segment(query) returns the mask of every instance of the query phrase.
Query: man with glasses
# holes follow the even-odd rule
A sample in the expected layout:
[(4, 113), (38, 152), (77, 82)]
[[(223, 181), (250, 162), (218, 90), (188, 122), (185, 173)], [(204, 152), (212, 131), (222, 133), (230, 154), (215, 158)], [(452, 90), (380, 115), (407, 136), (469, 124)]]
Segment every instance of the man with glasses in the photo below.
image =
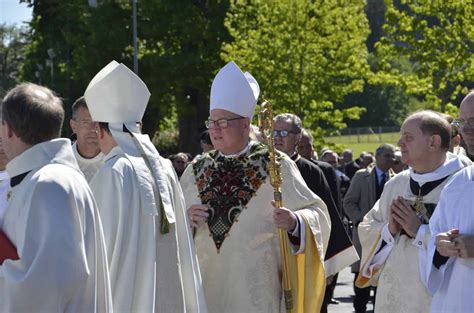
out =
[(72, 117), (70, 121), (70, 126), (73, 132), (76, 136), (76, 141), (73, 145), (73, 150), (80, 169), (89, 183), (102, 164), (104, 155), (101, 153), (98, 141), (96, 130), (97, 123), (93, 122), (91, 117), (84, 97), (80, 97), (72, 104)]
[[(210, 99), (210, 117), (206, 123), (215, 149), (198, 157), (188, 167), (181, 178), (181, 183), (188, 207), (188, 215), (195, 233), (195, 241), (208, 308), (210, 313), (225, 312), (285, 312), (281, 276), (282, 268), (277, 228), (283, 229), (290, 242), (289, 256), (290, 278), (296, 279), (296, 253), (306, 266), (305, 277), (308, 288), (297, 290), (305, 299), (304, 303), (293, 297), (294, 311), (315, 312), (319, 311), (324, 292), (325, 276), (323, 263), (330, 232), (329, 214), (323, 201), (309, 190), (296, 166), (287, 156), (282, 154), (278, 157), (281, 164), (283, 208), (276, 208), (271, 204), (274, 196), (268, 171), (268, 149), (265, 145), (249, 140), (250, 127), (259, 94), (258, 82), (248, 73), (243, 73), (234, 62), (230, 62), (219, 71), (212, 83)], [(299, 286), (293, 284), (293, 290)]]
[[(274, 139), (276, 148), (291, 158), (296, 164), (304, 180), (309, 188), (324, 201), (328, 208), (331, 221), (331, 233), (325, 257), (325, 265), (326, 275), (331, 277), (339, 272), (359, 259), (354, 247), (347, 234), (336, 206), (328, 184), (321, 169), (313, 163), (301, 157), (297, 150), (298, 144), (301, 139), (302, 133), (302, 123), (299, 117), (290, 113), (283, 113), (274, 117)], [(327, 312), (327, 306), (331, 300), (333, 292), (332, 283), (326, 287), (325, 297), (321, 312)], [(336, 276), (333, 280), (338, 280)]]
[(464, 167), (462, 161), (456, 156), (448, 152), (450, 141), (451, 126), (438, 112), (425, 110), (414, 113), (407, 118), (402, 125), (398, 143), (402, 153), (402, 161), (411, 167), (395, 176), (386, 183), (380, 198), (358, 226), (358, 233), (362, 248), (362, 256), (360, 272), (356, 282), (357, 287), (377, 286), (377, 295), (374, 312), (427, 312), (432, 299), (423, 283), (426, 273), (426, 252), (430, 234), (428, 224), (437, 204), (441, 191), (452, 175)]
[[(472, 291), (474, 287), (474, 202), (473, 193), (474, 169), (472, 165), (458, 172), (446, 186), (441, 194), (438, 205), (430, 221), (430, 228), (432, 236), (429, 247), (426, 263), (428, 276), (427, 281), (427, 288), (433, 296), (431, 307), (431, 312), (472, 312)], [(474, 91), (471, 91), (463, 100), (460, 107), (460, 119), (454, 121), (453, 125), (459, 129), (466, 144), (469, 153), (474, 154)]]

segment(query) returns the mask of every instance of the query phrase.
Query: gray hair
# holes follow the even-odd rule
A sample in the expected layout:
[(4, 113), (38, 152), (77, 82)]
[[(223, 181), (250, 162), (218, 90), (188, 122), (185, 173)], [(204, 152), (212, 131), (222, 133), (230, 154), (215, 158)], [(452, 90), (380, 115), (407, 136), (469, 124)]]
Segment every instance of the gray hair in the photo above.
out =
[(302, 136), (310, 138), (309, 139), (310, 144), (314, 143), (313, 142), (313, 137), (309, 131), (307, 129), (303, 128), (301, 130)]
[(376, 149), (376, 153), (375, 153), (377, 156), (380, 155), (386, 151), (389, 150), (393, 151), (395, 154), (396, 148), (394, 145), (385, 143), (381, 145)]
[(296, 133), (301, 133), (303, 128), (301, 119), (296, 115), (291, 113), (282, 113), (274, 117), (274, 121), (277, 122), (277, 121), (290, 122), (292, 125), (292, 131)]

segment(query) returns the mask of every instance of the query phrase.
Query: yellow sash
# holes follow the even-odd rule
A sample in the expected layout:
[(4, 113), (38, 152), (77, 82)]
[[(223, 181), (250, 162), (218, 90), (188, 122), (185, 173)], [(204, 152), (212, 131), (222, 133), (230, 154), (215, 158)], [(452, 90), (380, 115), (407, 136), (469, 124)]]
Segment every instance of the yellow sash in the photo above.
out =
[(296, 313), (319, 312), (324, 298), (326, 283), (326, 279), (323, 264), (316, 248), (316, 242), (305, 215), (302, 216), (305, 221), (306, 235), (306, 241), (304, 253), (295, 255), (289, 252), (289, 262), (293, 300), (293, 309), (290, 313)]

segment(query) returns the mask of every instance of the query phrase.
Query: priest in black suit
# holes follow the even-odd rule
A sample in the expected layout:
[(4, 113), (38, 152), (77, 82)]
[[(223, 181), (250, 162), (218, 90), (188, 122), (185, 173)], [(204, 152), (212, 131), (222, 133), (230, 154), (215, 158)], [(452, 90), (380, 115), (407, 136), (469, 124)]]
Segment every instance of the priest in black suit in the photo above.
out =
[[(328, 208), (331, 220), (331, 232), (328, 247), (325, 258), (325, 268), (327, 277), (337, 274), (338, 272), (358, 259), (357, 253), (348, 236), (333, 198), (327, 181), (321, 169), (315, 164), (300, 156), (297, 150), (298, 143), (301, 139), (302, 125), (300, 118), (292, 113), (285, 113), (276, 116), (274, 119), (275, 125), (274, 129), (275, 147), (280, 151), (288, 155), (296, 164), (303, 178), (310, 189), (324, 201)], [(326, 312), (330, 297), (326, 297), (320, 312)]]

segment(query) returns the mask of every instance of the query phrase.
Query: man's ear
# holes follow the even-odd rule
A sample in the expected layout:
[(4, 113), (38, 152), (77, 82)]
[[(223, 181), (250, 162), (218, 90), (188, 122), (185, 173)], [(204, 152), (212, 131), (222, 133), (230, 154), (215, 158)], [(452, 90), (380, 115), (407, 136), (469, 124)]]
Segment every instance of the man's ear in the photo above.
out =
[(439, 149), (441, 147), (442, 143), (441, 136), (437, 135), (432, 135), (430, 138), (430, 147), (437, 149)]
[(7, 138), (10, 138), (12, 137), (16, 134), (13, 131), (13, 130), (10, 126), (6, 121), (3, 121), (3, 125), (5, 128), (5, 136), (6, 134)]
[(302, 138), (302, 134), (301, 132), (295, 135), (296, 138), (295, 139), (295, 147), (297, 147), (299, 143)]
[(105, 131), (106, 132), (103, 128), (99, 127), (97, 129), (98, 132), (97, 132), (99, 139), (103, 140), (105, 135)]
[(453, 143), (453, 147), (459, 146), (461, 142), (461, 137), (459, 134), (455, 136), (451, 139)]
[(70, 123), (70, 127), (73, 133), (77, 133), (76, 130), (76, 125), (77, 127), (76, 122), (77, 121), (75, 121), (71, 119), (70, 118), (69, 125)]

